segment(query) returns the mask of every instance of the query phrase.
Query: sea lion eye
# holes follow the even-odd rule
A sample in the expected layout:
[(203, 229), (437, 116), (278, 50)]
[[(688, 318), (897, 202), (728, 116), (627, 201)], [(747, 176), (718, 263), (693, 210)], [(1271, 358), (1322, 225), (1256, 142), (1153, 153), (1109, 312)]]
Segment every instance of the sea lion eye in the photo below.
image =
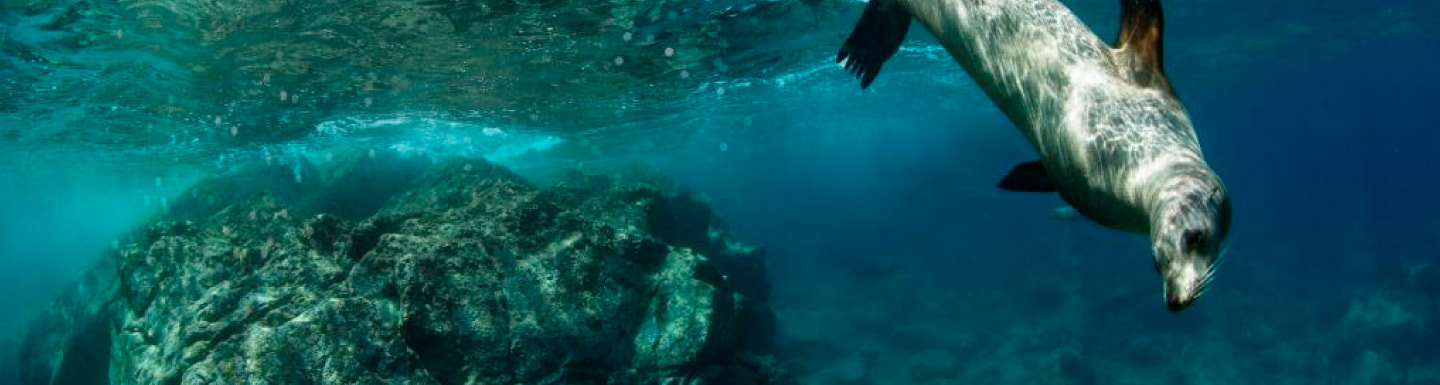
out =
[(1183, 236), (1183, 245), (1186, 249), (1190, 249), (1192, 250), (1200, 248), (1203, 244), (1204, 240), (1204, 233), (1198, 230), (1187, 230)]

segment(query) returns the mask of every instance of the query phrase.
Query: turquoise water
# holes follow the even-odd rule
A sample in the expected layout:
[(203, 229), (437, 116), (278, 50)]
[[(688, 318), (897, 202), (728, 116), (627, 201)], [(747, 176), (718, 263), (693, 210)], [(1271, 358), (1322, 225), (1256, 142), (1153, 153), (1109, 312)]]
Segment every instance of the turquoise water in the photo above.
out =
[[(1144, 239), (1049, 215), (1059, 199), (999, 192), (993, 183), (1014, 164), (1034, 157), (1009, 122), (929, 36), (918, 29), (868, 92), (832, 62), (864, 4), (847, 1), (391, 1), (0, 0), (0, 285), (0, 335), (15, 335), (32, 314), (123, 234), (198, 179), (251, 161), (287, 162), (337, 146), (357, 144), (427, 156), (484, 157), (530, 176), (568, 167), (596, 169), (637, 162), (652, 165), (706, 194), (740, 238), (768, 246), (782, 333), (777, 345), (805, 383), (1294, 383), (1299, 384), (1440, 383), (1440, 323), (1440, 202), (1434, 199), (1440, 167), (1435, 120), (1440, 3), (1419, 0), (1364, 3), (1335, 1), (1167, 2), (1166, 71), (1191, 112), (1209, 161), (1225, 178), (1235, 202), (1235, 245), (1212, 290), (1195, 308), (1176, 314), (1165, 312)], [(1114, 36), (1119, 11), (1112, 1), (1064, 1), (1103, 37)]]

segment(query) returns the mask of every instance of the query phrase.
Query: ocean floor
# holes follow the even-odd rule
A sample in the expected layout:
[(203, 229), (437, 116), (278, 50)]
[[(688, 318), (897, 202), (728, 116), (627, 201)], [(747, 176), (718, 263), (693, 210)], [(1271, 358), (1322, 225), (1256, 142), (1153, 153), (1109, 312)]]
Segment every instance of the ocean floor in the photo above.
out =
[[(1440, 281), (1440, 271), (1428, 264), (1397, 270), (1391, 282), (1363, 289), (1301, 297), (1279, 288), (1270, 292), (1234, 276), (1196, 307), (1175, 315), (1163, 309), (1157, 281), (1123, 279), (1097, 266), (1081, 267), (1079, 257), (1056, 245), (1053, 258), (1020, 256), (998, 263), (993, 259), (979, 260), (965, 273), (954, 265), (940, 268), (891, 262), (833, 268), (804, 283), (777, 281), (775, 307), (781, 324), (780, 356), (793, 364), (802, 384), (1078, 384), (1440, 384), (1440, 356), (1430, 347), (1440, 340), (1434, 319), (1440, 300), (1433, 286)], [(1229, 274), (1282, 277), (1283, 270)]]

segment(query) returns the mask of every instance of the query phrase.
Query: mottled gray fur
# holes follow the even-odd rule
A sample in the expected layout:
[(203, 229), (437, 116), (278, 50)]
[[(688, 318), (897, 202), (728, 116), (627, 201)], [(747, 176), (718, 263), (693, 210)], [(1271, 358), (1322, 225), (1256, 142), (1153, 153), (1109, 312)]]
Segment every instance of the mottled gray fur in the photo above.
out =
[[(1154, 74), (1163, 84), (1136, 78), (1154, 64), (1153, 72), (1160, 72), (1159, 60), (1128, 52), (1126, 43), (1113, 48), (1087, 28), (1069, 9), (1054, 0), (873, 0), (866, 13), (887, 14), (908, 13), (932, 33), (1019, 129), (1038, 152), (1046, 173), (1064, 199), (1087, 217), (1106, 227), (1150, 236), (1157, 270), (1163, 275), (1166, 300), (1171, 310), (1182, 310), (1202, 294), (1219, 263), (1220, 248), (1227, 235), (1230, 207), (1224, 186), (1204, 160), (1189, 115), (1160, 73)], [(1158, 22), (1154, 40), (1149, 42), (1158, 54)], [(1135, 6), (1146, 1), (1128, 0), (1123, 6)], [(1153, 10), (1158, 18), (1159, 5), (1152, 0)]]

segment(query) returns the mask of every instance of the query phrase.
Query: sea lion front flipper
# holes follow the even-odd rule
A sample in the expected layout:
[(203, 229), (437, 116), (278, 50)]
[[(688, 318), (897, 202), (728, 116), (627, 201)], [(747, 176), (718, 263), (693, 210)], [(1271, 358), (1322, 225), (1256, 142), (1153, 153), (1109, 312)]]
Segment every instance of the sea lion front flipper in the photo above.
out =
[(894, 0), (871, 0), (854, 29), (841, 48), (837, 57), (837, 63), (844, 63), (845, 68), (861, 79), (861, 89), (866, 88), (878, 74), (882, 64), (896, 53), (903, 42), (913, 16)]
[(1007, 191), (1024, 192), (1041, 192), (1050, 193), (1059, 191), (1050, 179), (1043, 166), (1039, 161), (1031, 161), (1017, 164), (996, 186)]
[(1128, 67), (1130, 78), (1138, 84), (1159, 89), (1173, 96), (1174, 91), (1163, 71), (1163, 15), (1160, 0), (1121, 0), (1122, 6), (1121, 27), (1115, 46), (1116, 51), (1125, 57), (1127, 64), (1122, 65), (1122, 69)]

